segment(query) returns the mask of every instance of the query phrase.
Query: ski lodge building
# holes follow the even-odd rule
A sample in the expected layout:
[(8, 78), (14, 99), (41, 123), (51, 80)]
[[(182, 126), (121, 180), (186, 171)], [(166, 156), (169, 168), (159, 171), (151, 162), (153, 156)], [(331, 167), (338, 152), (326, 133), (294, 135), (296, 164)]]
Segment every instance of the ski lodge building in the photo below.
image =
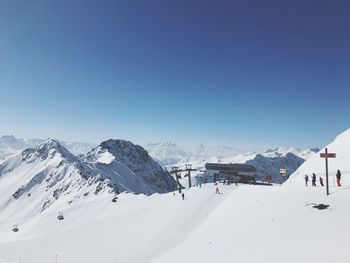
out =
[(206, 163), (205, 167), (207, 172), (213, 175), (214, 179), (214, 182), (219, 181), (224, 181), (234, 183), (234, 182), (247, 183), (255, 183), (256, 181), (256, 170), (254, 166), (246, 164), (240, 164), (236, 163), (234, 164), (210, 163)]

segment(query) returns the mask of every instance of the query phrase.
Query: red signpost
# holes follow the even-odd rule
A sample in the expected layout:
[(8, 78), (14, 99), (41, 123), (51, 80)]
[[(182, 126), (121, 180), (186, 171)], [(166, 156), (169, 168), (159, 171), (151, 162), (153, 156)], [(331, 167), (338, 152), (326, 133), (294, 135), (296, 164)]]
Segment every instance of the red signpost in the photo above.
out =
[(336, 153), (328, 153), (328, 149), (326, 147), (325, 149), (325, 153), (320, 153), (320, 156), (321, 158), (325, 158), (326, 166), (326, 187), (327, 195), (329, 195), (329, 188), (328, 171), (328, 158), (336, 158)]
[(325, 154), (327, 153), (321, 153), (320, 156), (322, 158), (336, 158), (336, 154), (335, 153), (331, 153)]

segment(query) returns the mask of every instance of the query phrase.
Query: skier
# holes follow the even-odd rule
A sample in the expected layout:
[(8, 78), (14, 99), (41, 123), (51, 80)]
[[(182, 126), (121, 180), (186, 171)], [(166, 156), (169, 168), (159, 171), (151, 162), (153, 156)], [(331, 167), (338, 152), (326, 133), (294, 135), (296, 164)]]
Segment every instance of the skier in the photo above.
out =
[(323, 181), (323, 179), (320, 175), (319, 179), (321, 187), (322, 186), (324, 186)]
[(271, 174), (269, 174), (268, 177), (268, 183), (271, 184), (273, 179)]
[(341, 174), (340, 170), (337, 170), (336, 178), (337, 180), (337, 186), (340, 187), (341, 185), (341, 181), (340, 183), (341, 178)]
[(220, 194), (219, 188), (217, 186), (216, 188), (216, 192), (214, 193), (219, 194)]
[(182, 192), (182, 200), (184, 200), (185, 196), (184, 192), (183, 194)]
[(304, 177), (306, 186), (308, 186), (308, 183), (309, 179), (308, 175), (304, 175), (306, 176)]
[(315, 173), (313, 173), (312, 180), (312, 186), (316, 186), (316, 177)]

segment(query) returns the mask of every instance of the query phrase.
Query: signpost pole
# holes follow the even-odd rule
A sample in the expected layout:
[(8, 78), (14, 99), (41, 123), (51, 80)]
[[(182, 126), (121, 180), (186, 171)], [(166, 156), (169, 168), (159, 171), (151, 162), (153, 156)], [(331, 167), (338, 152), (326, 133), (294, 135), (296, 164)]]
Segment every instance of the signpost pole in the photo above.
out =
[(329, 183), (328, 166), (328, 158), (336, 158), (336, 153), (328, 153), (328, 149), (326, 147), (325, 149), (325, 153), (320, 153), (320, 157), (323, 158), (325, 158), (326, 168), (326, 193), (328, 197), (329, 194)]
[(326, 155), (325, 159), (326, 165), (326, 187), (327, 197), (329, 194), (329, 185), (328, 170), (328, 150), (326, 147), (325, 151)]

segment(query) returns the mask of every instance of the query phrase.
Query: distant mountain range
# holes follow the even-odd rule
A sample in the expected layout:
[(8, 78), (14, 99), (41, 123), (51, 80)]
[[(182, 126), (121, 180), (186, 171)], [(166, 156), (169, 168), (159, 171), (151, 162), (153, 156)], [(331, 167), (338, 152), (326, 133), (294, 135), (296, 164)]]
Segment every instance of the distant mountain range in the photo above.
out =
[[(274, 182), (279, 183), (284, 182), (285, 178), (282, 178), (279, 174), (279, 170), (282, 168), (287, 169), (287, 173), (290, 175), (306, 160), (313, 156), (320, 149), (316, 148), (310, 149), (286, 148), (278, 147), (259, 152), (244, 152), (233, 147), (223, 146), (207, 146), (203, 145), (190, 149), (185, 149), (174, 143), (167, 142), (169, 143), (154, 143), (146, 145), (145, 149), (149, 152), (151, 156), (161, 164), (169, 169), (173, 166), (183, 167), (187, 164), (192, 164), (192, 167), (201, 170), (205, 169), (205, 163), (245, 163), (253, 165), (257, 170), (257, 180), (265, 180), (266, 175), (271, 173), (273, 177)], [(199, 177), (207, 175), (205, 175), (199, 172), (193, 174)], [(182, 183), (186, 185), (186, 180)]]
[[(181, 167), (188, 163), (192, 164), (193, 168), (203, 170), (206, 163), (210, 162), (219, 163), (247, 163), (253, 165), (257, 170), (257, 176), (258, 180), (264, 180), (268, 173), (272, 173), (274, 182), (281, 183), (286, 180), (279, 175), (279, 169), (283, 168), (286, 169), (288, 174), (292, 174), (303, 162), (313, 156), (320, 149), (316, 148), (310, 149), (286, 148), (278, 147), (259, 152), (245, 152), (232, 147), (222, 145), (218, 146), (209, 146), (201, 145), (197, 147), (189, 148), (182, 147), (171, 141), (166, 143), (150, 143), (144, 146), (145, 149), (154, 160), (164, 167), (168, 169), (173, 166), (177, 166)], [(94, 167), (102, 173), (103, 169), (99, 167), (101, 163), (108, 164), (114, 161), (112, 156), (104, 152), (93, 144), (81, 142), (66, 142), (58, 140), (56, 141), (73, 154), (81, 158), (85, 158), (84, 162), (96, 162), (100, 163)], [(12, 155), (17, 154), (27, 148), (34, 147), (43, 143), (46, 140), (38, 139), (19, 139), (11, 135), (0, 136), (0, 161)], [(95, 159), (92, 158), (92, 149), (94, 149)], [(199, 172), (195, 173), (199, 177), (204, 175)], [(182, 184), (187, 185), (185, 180)]]
[[(5, 135), (0, 137), (0, 160), (4, 159), (25, 149), (36, 146), (46, 141), (44, 139), (23, 139), (17, 138), (12, 135)], [(68, 142), (57, 140), (57, 141), (71, 152), (76, 155), (81, 154), (85, 154), (95, 146), (94, 144), (82, 142)]]

